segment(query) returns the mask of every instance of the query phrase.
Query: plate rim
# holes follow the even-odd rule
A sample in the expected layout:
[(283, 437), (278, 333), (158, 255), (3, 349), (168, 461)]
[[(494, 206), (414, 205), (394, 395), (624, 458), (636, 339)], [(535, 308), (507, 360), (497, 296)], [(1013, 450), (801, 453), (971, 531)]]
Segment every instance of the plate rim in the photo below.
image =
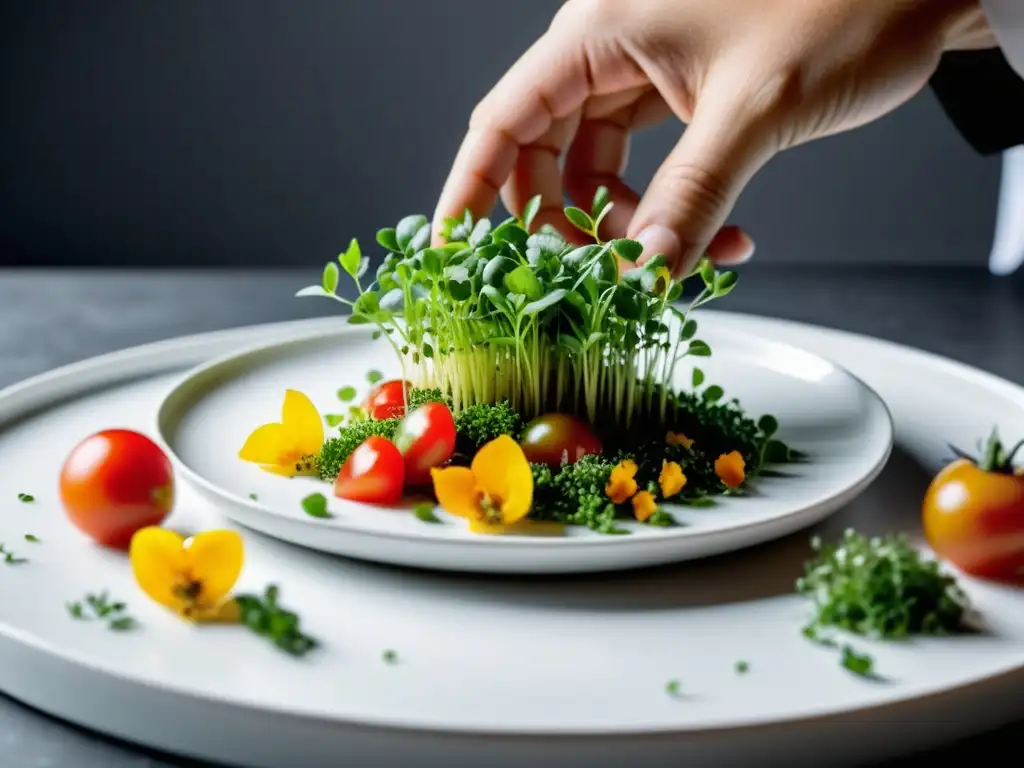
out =
[[(367, 327), (342, 324), (337, 327), (317, 329), (269, 342), (254, 344), (214, 358), (190, 369), (164, 394), (153, 420), (153, 438), (187, 480), (224, 503), (248, 510), (264, 520), (332, 529), (348, 535), (413, 544), (422, 543), (497, 549), (532, 548), (536, 547), (577, 551), (596, 547), (621, 548), (642, 546), (640, 539), (619, 536), (541, 537), (455, 537), (428, 530), (415, 534), (398, 531), (370, 529), (340, 521), (308, 521), (287, 516), (258, 501), (236, 495), (205, 478), (187, 465), (172, 447), (163, 427), (165, 412), (176, 397), (182, 396), (189, 382), (222, 367), (296, 343), (314, 343), (333, 337), (368, 335)], [(742, 337), (754, 340), (770, 349), (792, 350), (826, 364), (833, 370), (853, 381), (870, 400), (870, 407), (879, 407), (884, 425), (886, 447), (854, 484), (813, 499), (796, 509), (754, 522), (738, 521), (709, 529), (692, 531), (683, 526), (679, 530), (669, 529), (641, 538), (644, 544), (682, 539), (698, 540), (704, 536), (726, 535), (740, 531), (756, 531), (764, 527), (782, 524), (828, 505), (841, 506), (857, 496), (873, 482), (885, 468), (895, 445), (895, 424), (889, 407), (875, 390), (844, 366), (815, 352), (754, 333), (743, 333)], [(249, 527), (236, 513), (225, 509), (223, 513), (234, 522)], [(307, 545), (281, 538), (260, 529), (266, 536), (309, 549)], [(728, 329), (727, 334), (741, 335), (736, 330)], [(718, 316), (726, 316), (737, 313), (718, 312)], [(311, 548), (322, 553), (330, 551)]]

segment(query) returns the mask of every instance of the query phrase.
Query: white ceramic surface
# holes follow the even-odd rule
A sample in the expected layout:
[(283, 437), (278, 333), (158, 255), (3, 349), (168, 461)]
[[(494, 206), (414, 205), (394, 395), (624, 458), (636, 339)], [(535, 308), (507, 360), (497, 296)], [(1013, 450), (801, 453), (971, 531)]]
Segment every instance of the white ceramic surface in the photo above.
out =
[[(967, 580), (963, 584), (989, 627), (987, 634), (886, 645), (855, 641), (855, 646), (873, 654), (884, 684), (849, 676), (832, 652), (809, 646), (799, 634), (807, 607), (791, 590), (807, 552), (806, 532), (754, 549), (673, 567), (600, 577), (548, 579), (446, 575), (381, 567), (309, 552), (247, 531), (247, 562), (239, 588), (252, 591), (274, 581), (324, 647), (303, 661), (288, 658), (239, 628), (187, 627), (144, 598), (134, 586), (124, 556), (96, 549), (65, 522), (56, 497), (59, 462), (79, 439), (96, 429), (123, 426), (149, 431), (155, 408), (186, 366), (261, 341), (300, 337), (331, 326), (321, 321), (222, 333), (134, 349), (53, 372), (0, 392), (0, 497), (10, 501), (0, 520), (0, 539), (30, 562), (0, 568), (0, 690), (57, 717), (146, 745), (250, 768), (319, 768), (326, 765), (620, 766), (855, 765), (989, 728), (1024, 714), (1020, 693), (1024, 660), (1024, 594)], [(765, 334), (831, 355), (881, 393), (896, 419), (898, 450), (870, 489), (817, 529), (829, 538), (851, 524), (868, 533), (916, 527), (922, 488), (947, 454), (946, 441), (968, 446), (998, 420), (1008, 437), (1024, 433), (1024, 389), (953, 362), (875, 340), (765, 319), (718, 315), (722, 328)], [(64, 603), (106, 587), (143, 623), (137, 632), (120, 634), (69, 618)], [(213, 504), (184, 485), (170, 525), (192, 530), (232, 525)], [(680, 679), (683, 696), (670, 698), (663, 689), (668, 678)], [(391, 667), (380, 660), (383, 649), (396, 649), (400, 662)], [(34, 504), (16, 503), (17, 492), (34, 493)], [(737, 660), (750, 662), (749, 674), (734, 674)], [(40, 537), (38, 545), (23, 541), (26, 532)]]
[[(715, 353), (698, 361), (709, 382), (723, 386), (728, 397), (738, 397), (750, 415), (774, 414), (782, 425), (778, 437), (812, 457), (809, 463), (782, 467), (786, 477), (760, 477), (748, 498), (722, 497), (713, 508), (667, 506), (682, 525), (668, 529), (626, 522), (631, 535), (607, 536), (579, 527), (568, 527), (564, 536), (482, 536), (468, 532), (464, 521), (436, 510), (444, 525), (424, 523), (409, 513), (410, 506), (391, 510), (334, 498), (331, 486), (315, 478), (282, 478), (236, 458), (248, 434), (261, 423), (278, 420), (285, 389), (304, 391), (323, 413), (343, 409), (336, 394), (340, 386), (364, 384), (369, 370), (379, 370), (389, 378), (400, 375), (393, 353), (384, 341), (373, 342), (366, 327), (348, 327), (264, 346), (209, 363), (188, 374), (168, 395), (158, 413), (158, 432), (187, 482), (236, 521), (271, 536), (322, 551), (385, 563), (447, 570), (501, 573), (553, 573), (592, 572), (651, 566), (709, 556), (778, 538), (815, 523), (851, 500), (881, 471), (893, 444), (891, 418), (879, 397), (848, 372), (822, 358), (790, 346), (717, 327), (714, 316), (702, 325), (701, 333)], [(330, 496), (331, 519), (312, 518), (303, 512), (300, 499), (316, 490)], [(692, 379), (692, 365), (680, 365), (678, 386)]]

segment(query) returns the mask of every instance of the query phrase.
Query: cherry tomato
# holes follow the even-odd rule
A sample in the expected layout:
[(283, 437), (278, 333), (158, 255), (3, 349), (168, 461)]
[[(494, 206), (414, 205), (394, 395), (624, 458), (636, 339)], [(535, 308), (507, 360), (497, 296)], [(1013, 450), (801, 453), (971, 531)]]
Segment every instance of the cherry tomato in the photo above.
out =
[(537, 417), (526, 426), (521, 441), (521, 446), (528, 461), (532, 463), (545, 464), (556, 470), (564, 463), (574, 463), (585, 455), (602, 453), (602, 443), (587, 423), (576, 417), (565, 414), (552, 413)]
[(343, 465), (335, 482), (334, 492), (337, 497), (353, 501), (376, 504), (389, 505), (397, 503), (402, 498), (404, 487), (404, 464), (402, 455), (394, 444), (383, 437), (372, 436), (357, 447)]
[(379, 383), (370, 392), (363, 406), (373, 419), (378, 420), (403, 417), (406, 412), (406, 400), (409, 389), (409, 384), (403, 380), (397, 379)]
[(143, 527), (159, 525), (172, 510), (174, 499), (174, 479), (172, 465), (160, 447), (146, 436), (130, 430), (114, 429), (97, 433), (80, 442), (66, 459), (60, 474), (60, 494), (67, 516), (76, 527), (102, 545), (114, 548), (127, 548), (134, 533)]
[(993, 435), (985, 457), (980, 463), (966, 457), (953, 461), (936, 476), (927, 491), (923, 505), (923, 528), (928, 542), (938, 555), (967, 573), (982, 578), (1001, 581), (1024, 581), (1024, 475), (1014, 472), (1011, 465), (1012, 455), (1007, 457), (998, 444), (992, 448)]
[(456, 440), (456, 430), (453, 417), (447, 406), (441, 403), (433, 402), (422, 405), (410, 412), (399, 425), (394, 436), (395, 444), (404, 456), (406, 482), (412, 486), (422, 486), (431, 484), (430, 470), (443, 465), (451, 456), (454, 451)]

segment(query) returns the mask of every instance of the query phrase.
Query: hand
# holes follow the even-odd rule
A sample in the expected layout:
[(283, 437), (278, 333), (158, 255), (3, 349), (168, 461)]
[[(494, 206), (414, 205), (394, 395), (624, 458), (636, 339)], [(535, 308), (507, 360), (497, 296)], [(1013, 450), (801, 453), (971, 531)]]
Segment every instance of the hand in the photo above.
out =
[[(677, 273), (688, 271), (704, 252), (719, 263), (738, 263), (751, 255), (754, 243), (739, 228), (722, 226), (746, 183), (772, 156), (784, 149), (865, 124), (902, 105), (926, 85), (944, 50), (995, 45), (977, 0), (567, 0), (546, 32), (477, 106), (434, 215), (436, 232), (445, 216), (459, 216), (467, 207), (479, 216), (492, 210), (499, 193), (506, 207), (516, 215), (534, 194), (543, 196), (538, 224), (549, 223), (576, 241), (579, 235), (562, 217), (563, 188), (575, 204), (587, 210), (598, 186), (608, 186), (614, 207), (602, 226), (602, 237), (634, 237), (645, 245), (643, 260), (663, 252)], [(664, 120), (673, 114), (689, 126), (657, 172), (643, 198), (622, 182), (631, 132)]]

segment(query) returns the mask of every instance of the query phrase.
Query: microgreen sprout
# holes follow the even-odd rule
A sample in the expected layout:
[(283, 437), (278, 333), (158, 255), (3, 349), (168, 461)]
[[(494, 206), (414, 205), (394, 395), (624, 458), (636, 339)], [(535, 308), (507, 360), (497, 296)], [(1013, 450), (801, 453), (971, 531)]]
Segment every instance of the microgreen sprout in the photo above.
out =
[(24, 503), (31, 503), (35, 501), (35, 497), (30, 494), (19, 492), (17, 495), (18, 500)]
[(321, 493), (317, 492), (309, 495), (302, 499), (301, 504), (303, 510), (307, 515), (317, 518), (328, 518), (331, 516), (327, 508), (327, 498)]
[[(409, 216), (377, 234), (377, 243), (389, 251), (371, 283), (364, 280), (369, 263), (356, 240), (324, 269), (321, 284), (300, 290), (297, 295), (331, 297), (351, 310), (349, 323), (374, 325), (395, 351), (404, 374), (418, 388), (440, 390), (457, 414), (470, 405), (506, 402), (526, 420), (546, 410), (571, 410), (593, 422), (599, 417), (628, 426), (633, 419), (655, 415), (665, 422), (677, 402), (670, 394), (677, 364), (685, 357), (706, 357), (712, 353), (707, 343), (696, 337), (697, 323), (689, 313), (734, 289), (736, 273), (718, 271), (704, 258), (693, 272), (679, 280), (671, 275), (664, 256), (656, 253), (638, 266), (643, 246), (629, 239), (602, 240), (598, 230), (612, 206), (606, 188), (600, 188), (589, 212), (576, 208), (566, 208), (566, 219), (595, 241), (577, 248), (551, 228), (530, 231), (541, 200), (529, 200), (520, 218), (510, 218), (495, 226), (487, 219), (475, 220), (471, 213), (445, 220), (440, 233), (446, 244), (430, 248), (431, 228), (426, 216)], [(676, 306), (686, 280), (697, 277), (703, 286), (687, 307)], [(359, 295), (352, 301), (337, 294), (341, 270), (354, 281)], [(633, 265), (620, 276), (620, 261)]]
[(129, 631), (138, 627), (138, 622), (128, 614), (126, 604), (120, 601), (112, 601), (107, 590), (99, 593), (87, 593), (83, 600), (66, 603), (66, 609), (73, 619), (86, 621), (96, 619), (107, 623), (108, 629), (117, 632)]

